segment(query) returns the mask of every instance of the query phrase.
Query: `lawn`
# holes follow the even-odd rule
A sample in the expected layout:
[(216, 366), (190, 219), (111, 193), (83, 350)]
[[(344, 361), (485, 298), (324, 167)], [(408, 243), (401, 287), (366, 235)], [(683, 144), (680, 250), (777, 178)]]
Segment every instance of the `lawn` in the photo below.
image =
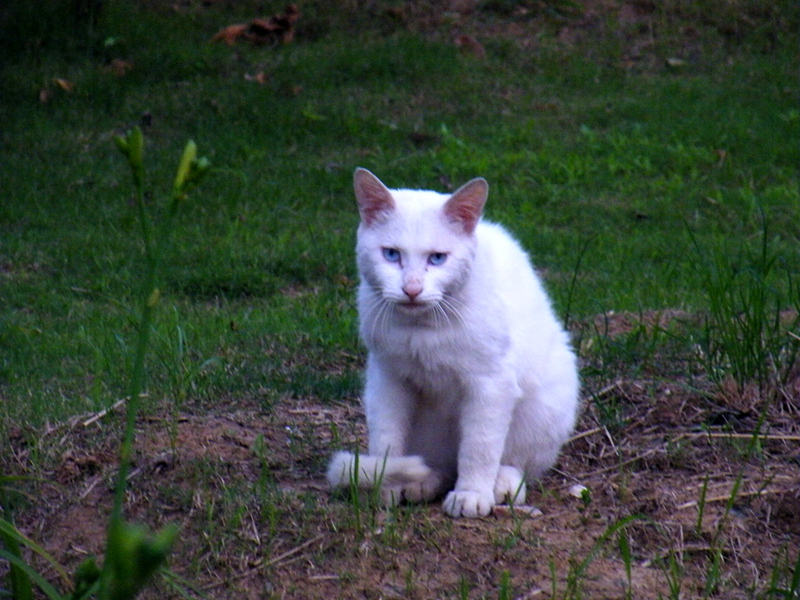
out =
[[(113, 139), (138, 125), (144, 133), (146, 177), (141, 204), (155, 225), (165, 219), (175, 168), (189, 138), (213, 166), (177, 214), (152, 327), (126, 514), (153, 527), (176, 522), (182, 530), (166, 572), (144, 594), (149, 597), (668, 598), (790, 598), (800, 589), (800, 380), (798, 376), (800, 110), (798, 99), (797, 11), (789, 1), (517, 1), (300, 3), (298, 20), (265, 43), (211, 41), (227, 26), (286, 13), (280, 2), (118, 0), (37, 5), (17, 0), (0, 9), (0, 193), (0, 448), (0, 476), (29, 475), (8, 496), (18, 527), (70, 568), (103, 547), (139, 324), (140, 289), (147, 266), (134, 185)], [(365, 443), (358, 403), (364, 355), (356, 333), (354, 239), (358, 217), (352, 192), (352, 171), (367, 167), (391, 186), (452, 190), (475, 175), (491, 185), (486, 217), (506, 225), (532, 254), (581, 357), (585, 407), (576, 437), (528, 500), (542, 515), (498, 515), (480, 522), (449, 521), (437, 505), (378, 510), (371, 498), (331, 498), (322, 475), (331, 450)]]

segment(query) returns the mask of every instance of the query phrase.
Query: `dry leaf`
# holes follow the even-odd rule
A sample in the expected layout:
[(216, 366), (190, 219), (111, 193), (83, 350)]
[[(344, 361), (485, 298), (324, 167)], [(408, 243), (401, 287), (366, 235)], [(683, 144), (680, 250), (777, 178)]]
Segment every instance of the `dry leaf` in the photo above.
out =
[(300, 13), (296, 4), (291, 4), (287, 6), (283, 15), (274, 15), (271, 19), (274, 23), (280, 26), (281, 36), (281, 42), (285, 44), (291, 42), (294, 36), (294, 25), (300, 17)]
[(486, 58), (486, 53), (485, 48), (473, 36), (465, 35), (460, 35), (456, 37), (455, 42), (456, 46), (465, 54), (470, 54), (479, 58)]
[(228, 45), (233, 45), (237, 39), (243, 35), (249, 26), (245, 24), (235, 24), (227, 27), (223, 29), (214, 36), (211, 41), (214, 42), (222, 42)]
[(272, 15), (269, 19), (253, 19), (249, 24), (242, 24), (232, 25), (223, 29), (212, 38), (211, 42), (223, 42), (232, 46), (239, 38), (243, 38), (255, 44), (260, 45), (279, 43), (286, 44), (291, 42), (294, 37), (294, 24), (299, 19), (300, 13), (297, 5), (291, 4), (286, 7), (284, 14)]
[(39, 101), (42, 103), (46, 103), (52, 99), (52, 91), (48, 88), (42, 88), (39, 93)]
[(254, 19), (250, 24), (245, 35), (246, 39), (257, 44), (263, 44), (279, 42), (283, 44), (290, 43), (294, 37), (294, 24), (298, 19), (300, 15), (299, 11), (296, 5), (292, 4), (286, 7), (284, 14), (274, 15), (268, 19)]
[(254, 75), (245, 74), (244, 76), (245, 80), (249, 81), (253, 81), (262, 85), (264, 85), (267, 81), (267, 75), (262, 71)]
[(280, 28), (273, 20), (253, 19), (248, 26), (244, 34), (245, 38), (255, 44), (260, 45), (274, 42), (280, 35)]
[(54, 83), (63, 90), (67, 92), (72, 92), (74, 89), (74, 84), (66, 79), (58, 78), (53, 78), (53, 83)]
[(107, 71), (119, 77), (127, 75), (134, 67), (133, 62), (125, 60), (119, 59), (113, 59), (106, 68)]
[(473, 13), (477, 10), (478, 0), (451, 0), (449, 4), (448, 10), (463, 15), (468, 15)]

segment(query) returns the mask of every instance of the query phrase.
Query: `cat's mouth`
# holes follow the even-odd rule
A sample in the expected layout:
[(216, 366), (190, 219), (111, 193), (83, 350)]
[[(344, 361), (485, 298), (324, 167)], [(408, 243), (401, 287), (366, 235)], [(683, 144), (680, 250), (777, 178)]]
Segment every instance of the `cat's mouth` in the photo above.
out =
[(399, 302), (395, 305), (401, 309), (401, 310), (411, 312), (419, 312), (429, 308), (429, 304), (420, 302), (412, 301), (406, 302)]

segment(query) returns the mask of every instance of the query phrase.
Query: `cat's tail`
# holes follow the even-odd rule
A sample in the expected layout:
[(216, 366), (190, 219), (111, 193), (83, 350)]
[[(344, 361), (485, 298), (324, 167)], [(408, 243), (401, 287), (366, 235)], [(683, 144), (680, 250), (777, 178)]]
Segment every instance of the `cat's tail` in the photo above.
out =
[(361, 488), (373, 488), (385, 486), (395, 486), (413, 483), (420, 483), (431, 475), (431, 470), (419, 456), (409, 456), (391, 457), (366, 455), (347, 452), (336, 452), (332, 458), (327, 473), (327, 479), (332, 487), (336, 488), (353, 486)]

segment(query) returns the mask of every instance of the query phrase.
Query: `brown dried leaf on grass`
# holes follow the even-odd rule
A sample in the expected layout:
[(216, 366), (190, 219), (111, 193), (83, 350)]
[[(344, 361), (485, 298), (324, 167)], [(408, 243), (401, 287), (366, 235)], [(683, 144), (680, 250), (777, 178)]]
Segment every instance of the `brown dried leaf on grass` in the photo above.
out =
[(220, 30), (210, 41), (215, 42), (221, 42), (231, 46), (240, 39), (244, 39), (256, 45), (274, 44), (276, 43), (287, 44), (294, 40), (295, 24), (301, 15), (296, 4), (289, 4), (283, 14), (277, 14), (265, 19), (256, 18), (246, 24), (234, 24)]
[(265, 85), (269, 77), (262, 71), (261, 71), (253, 75), (247, 74), (244, 75), (245, 80), (248, 81), (255, 82), (261, 85)]
[(245, 24), (237, 24), (226, 27), (221, 30), (212, 38), (211, 42), (221, 42), (232, 46), (236, 41), (238, 39), (244, 35), (248, 26)]
[(39, 92), (39, 102), (44, 103), (49, 102), (55, 95), (57, 88), (67, 93), (72, 93), (74, 90), (74, 83), (64, 78), (55, 77), (51, 80), (53, 85), (42, 88)]
[(134, 66), (133, 62), (121, 59), (113, 59), (105, 68), (106, 71), (118, 77), (123, 77), (133, 70)]
[(455, 38), (455, 45), (460, 49), (462, 53), (471, 55), (481, 59), (486, 58), (486, 52), (484, 47), (475, 37), (468, 35), (460, 35)]
[(54, 78), (53, 83), (63, 90), (67, 92), (72, 92), (74, 89), (74, 84), (68, 80), (61, 78)]

